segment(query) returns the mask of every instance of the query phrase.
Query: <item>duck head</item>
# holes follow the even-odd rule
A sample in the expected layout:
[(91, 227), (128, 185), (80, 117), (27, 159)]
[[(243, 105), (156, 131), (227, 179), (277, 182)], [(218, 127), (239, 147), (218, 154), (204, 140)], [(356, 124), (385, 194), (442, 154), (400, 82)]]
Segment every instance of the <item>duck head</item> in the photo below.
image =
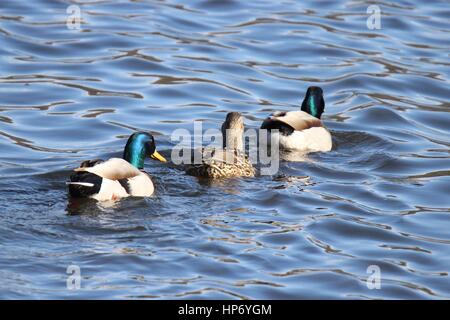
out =
[(238, 112), (229, 112), (227, 115), (225, 120), (221, 128), (222, 133), (223, 137), (223, 148), (240, 150), (241, 152), (243, 149), (243, 142), (244, 124), (244, 120), (242, 115)]
[(156, 148), (154, 138), (151, 134), (144, 132), (136, 132), (130, 136), (125, 146), (123, 155), (123, 159), (127, 161), (134, 166), (139, 169), (143, 169), (144, 165), (144, 161), (147, 156), (151, 158), (163, 162), (168, 161), (156, 151)]
[(310, 86), (307, 90), (306, 94), (301, 106), (301, 110), (319, 119), (320, 119), (323, 112), (325, 108), (325, 104), (323, 96), (323, 91), (320, 87), (314, 86)]

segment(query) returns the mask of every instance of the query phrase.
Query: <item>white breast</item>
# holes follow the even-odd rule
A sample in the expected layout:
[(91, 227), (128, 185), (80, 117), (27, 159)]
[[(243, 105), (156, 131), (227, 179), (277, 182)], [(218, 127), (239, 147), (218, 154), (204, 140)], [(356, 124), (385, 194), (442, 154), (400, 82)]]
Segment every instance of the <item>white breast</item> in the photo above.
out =
[(126, 191), (118, 181), (112, 180), (105, 178), (103, 178), (102, 182), (101, 187), (98, 193), (92, 196), (92, 198), (101, 201), (114, 200), (119, 198), (128, 197), (129, 195)]
[(130, 187), (130, 192), (132, 196), (141, 197), (146, 197), (151, 196), (154, 192), (154, 186), (152, 182), (150, 177), (145, 173), (141, 173), (140, 175), (128, 179), (128, 183)]
[(281, 149), (288, 150), (294, 150), (304, 152), (306, 153), (311, 152), (326, 152), (331, 150), (332, 146), (332, 140), (330, 132), (326, 128), (322, 127), (314, 127), (300, 131), (295, 131), (290, 135), (286, 136), (278, 133), (274, 133), (275, 139), (278, 139), (279, 144)]

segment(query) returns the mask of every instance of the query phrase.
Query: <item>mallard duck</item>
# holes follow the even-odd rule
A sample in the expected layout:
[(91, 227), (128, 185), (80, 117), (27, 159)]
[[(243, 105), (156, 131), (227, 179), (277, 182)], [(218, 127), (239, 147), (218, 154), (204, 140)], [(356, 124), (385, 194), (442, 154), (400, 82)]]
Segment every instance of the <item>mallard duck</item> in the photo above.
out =
[(330, 132), (327, 130), (320, 119), (325, 107), (323, 95), (323, 91), (320, 87), (312, 86), (307, 89), (306, 94), (301, 106), (301, 111), (291, 111), (287, 112), (283, 111), (276, 112), (262, 122), (261, 129), (269, 130), (278, 129), (278, 133), (272, 132), (278, 139), (280, 149), (298, 151), (305, 153), (312, 152), (326, 152), (331, 150), (332, 146), (332, 140)]
[[(223, 140), (223, 149), (203, 148), (194, 150), (194, 152), (191, 164), (186, 166), (186, 173), (190, 175), (201, 177), (212, 178), (249, 177), (254, 176), (255, 171), (249, 159), (244, 152), (243, 136), (244, 130), (244, 121), (242, 115), (238, 112), (231, 112), (227, 114), (226, 119), (221, 128)], [(197, 164), (193, 163), (195, 159), (201, 159), (201, 163)], [(195, 155), (198, 151), (200, 154)]]
[(127, 196), (146, 197), (152, 195), (154, 191), (154, 187), (150, 176), (143, 170), (145, 157), (149, 156), (153, 159), (166, 163), (166, 159), (157, 152), (153, 136), (145, 132), (138, 132), (131, 135), (128, 140), (124, 149), (123, 158), (112, 158), (106, 161), (98, 160), (88, 160), (81, 163), (81, 164), (70, 177), (70, 182), (67, 182), (70, 195), (74, 197), (89, 197), (99, 201), (114, 200)]

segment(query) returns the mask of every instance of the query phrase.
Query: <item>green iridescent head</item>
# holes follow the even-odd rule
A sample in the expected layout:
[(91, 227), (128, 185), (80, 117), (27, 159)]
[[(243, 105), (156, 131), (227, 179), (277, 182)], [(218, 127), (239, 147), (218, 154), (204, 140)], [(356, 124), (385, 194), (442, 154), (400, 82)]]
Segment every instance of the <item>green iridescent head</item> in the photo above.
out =
[(123, 155), (123, 159), (127, 161), (134, 166), (139, 169), (144, 169), (144, 161), (147, 156), (151, 157), (153, 159), (158, 160), (162, 162), (166, 162), (166, 159), (159, 154), (156, 149), (154, 138), (151, 134), (144, 132), (136, 132), (130, 136), (125, 146)]
[(323, 91), (320, 87), (314, 86), (310, 86), (307, 90), (306, 94), (301, 106), (301, 110), (319, 119), (320, 119), (323, 112), (325, 108), (325, 104), (323, 96)]

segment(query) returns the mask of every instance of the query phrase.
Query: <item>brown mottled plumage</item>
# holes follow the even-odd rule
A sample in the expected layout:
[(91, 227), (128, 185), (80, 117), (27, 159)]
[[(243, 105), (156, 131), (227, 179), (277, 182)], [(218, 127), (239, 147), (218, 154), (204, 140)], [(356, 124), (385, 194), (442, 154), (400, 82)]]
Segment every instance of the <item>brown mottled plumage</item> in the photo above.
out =
[(202, 163), (195, 165), (189, 165), (186, 171), (187, 174), (201, 177), (218, 178), (225, 178), (242, 176), (245, 177), (252, 177), (255, 175), (255, 171), (249, 159), (246, 154), (236, 149), (232, 150), (201, 148), (202, 158)]
[(244, 123), (242, 115), (238, 112), (229, 112), (222, 126), (223, 144), (223, 149), (202, 148), (198, 150), (194, 150), (194, 152), (200, 152), (202, 161), (200, 164), (191, 164), (186, 167), (186, 173), (194, 176), (211, 178), (250, 177), (255, 176), (255, 171), (248, 157), (243, 150), (243, 139)]

